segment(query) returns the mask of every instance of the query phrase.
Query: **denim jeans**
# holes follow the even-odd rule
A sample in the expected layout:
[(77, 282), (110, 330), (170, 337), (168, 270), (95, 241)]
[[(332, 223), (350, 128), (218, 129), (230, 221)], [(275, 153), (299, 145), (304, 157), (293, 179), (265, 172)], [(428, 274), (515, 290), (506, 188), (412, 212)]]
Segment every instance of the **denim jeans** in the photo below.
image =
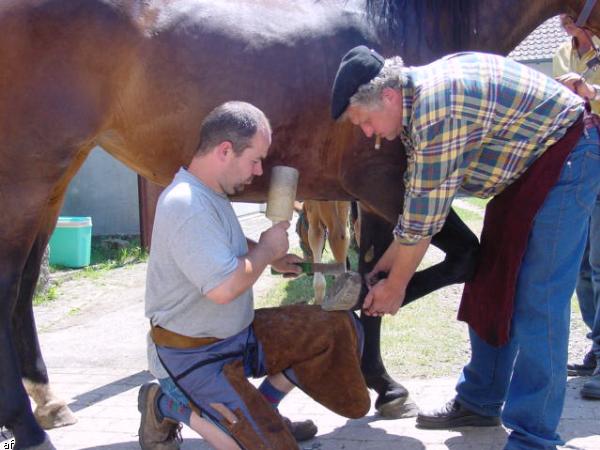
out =
[(178, 388), (170, 377), (158, 379), (158, 381), (164, 394), (168, 396), (172, 399), (184, 405), (189, 407), (189, 400), (182, 391)]
[(575, 286), (588, 234), (589, 220), (600, 189), (600, 156), (598, 131), (587, 130), (569, 156), (556, 183), (551, 190), (535, 218), (517, 281), (510, 338), (507, 344), (498, 348), (489, 345), (471, 331), (472, 356), (468, 365), (464, 368), (457, 385), (457, 401), (481, 415), (497, 416), (501, 414), (504, 425), (513, 430), (508, 439), (505, 449), (553, 449), (562, 443), (556, 431), (563, 408), (567, 374), (566, 366), (570, 316), (570, 299)]
[(592, 352), (599, 363), (600, 361), (600, 197), (598, 197), (590, 220), (589, 236), (581, 266), (576, 291), (583, 321), (590, 330), (589, 336), (592, 341)]

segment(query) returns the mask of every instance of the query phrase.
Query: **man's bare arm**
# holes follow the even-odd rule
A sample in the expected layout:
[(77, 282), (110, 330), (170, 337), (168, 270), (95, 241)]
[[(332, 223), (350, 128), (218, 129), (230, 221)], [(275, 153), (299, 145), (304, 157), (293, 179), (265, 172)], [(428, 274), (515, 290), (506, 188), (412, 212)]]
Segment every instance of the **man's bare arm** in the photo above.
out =
[(286, 230), (289, 226), (289, 222), (281, 222), (262, 233), (258, 243), (248, 240), (249, 252), (242, 257), (238, 257), (238, 264), (235, 271), (222, 283), (205, 294), (210, 300), (218, 304), (226, 304), (231, 302), (252, 286), (264, 270), (266, 266), (276, 260), (285, 256), (288, 248), (288, 240)]

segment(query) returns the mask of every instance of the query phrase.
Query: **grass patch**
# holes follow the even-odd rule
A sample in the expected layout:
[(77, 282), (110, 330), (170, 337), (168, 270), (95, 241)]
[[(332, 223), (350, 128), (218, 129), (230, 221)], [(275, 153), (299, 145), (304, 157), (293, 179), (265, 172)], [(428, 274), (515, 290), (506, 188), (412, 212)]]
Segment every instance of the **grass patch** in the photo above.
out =
[[(83, 276), (91, 278), (97, 278), (107, 271), (121, 267), (147, 261), (148, 255), (147, 251), (141, 248), (139, 236), (92, 236), (91, 248), (90, 265), (84, 268), (79, 272), (78, 276)], [(107, 245), (105, 241), (115, 238), (125, 243), (125, 246)], [(69, 271), (74, 269), (54, 265), (50, 265), (51, 272), (62, 271)]]
[(127, 265), (146, 261), (148, 256), (147, 252), (141, 248), (139, 236), (120, 237), (121, 240), (126, 241), (127, 245), (124, 247), (114, 247), (103, 244), (107, 240), (107, 236), (92, 238), (92, 246), (91, 251), (90, 266), (97, 268), (100, 270), (106, 270)]
[(477, 207), (483, 209), (487, 206), (487, 204), (491, 199), (492, 198), (481, 199), (483, 198), (474, 197), (470, 196), (468, 197), (462, 197), (461, 199), (472, 205)]
[[(265, 295), (255, 299), (255, 307), (258, 308), (272, 307), (300, 303), (308, 303), (312, 302), (314, 294), (313, 287), (313, 276), (302, 275), (296, 278), (290, 279), (281, 278)], [(351, 267), (356, 267), (358, 257), (356, 251), (350, 249), (348, 256), (351, 262)], [(322, 257), (323, 262), (333, 262), (332, 255), (327, 246)], [(333, 276), (325, 275), (326, 281), (328, 288), (333, 281)], [(298, 255), (302, 255), (300, 248), (294, 248), (289, 251)]]
[(74, 316), (80, 313), (81, 311), (81, 309), (77, 307), (73, 307), (75, 308), (72, 308), (68, 311), (67, 316)]
[(385, 316), (382, 323), (381, 340), (381, 350), (383, 359), (389, 372), (401, 377), (424, 378), (453, 375), (457, 373), (468, 360), (469, 352), (467, 325), (456, 320), (457, 310), (456, 304), (445, 300), (443, 291), (437, 291), (402, 308), (396, 316)]
[(58, 285), (52, 283), (44, 293), (36, 293), (33, 298), (33, 306), (37, 306), (48, 303), (58, 298)]
[(462, 220), (472, 229), (476, 227), (480, 227), (483, 217), (483, 211), (481, 212), (473, 211), (453, 204), (453, 208)]

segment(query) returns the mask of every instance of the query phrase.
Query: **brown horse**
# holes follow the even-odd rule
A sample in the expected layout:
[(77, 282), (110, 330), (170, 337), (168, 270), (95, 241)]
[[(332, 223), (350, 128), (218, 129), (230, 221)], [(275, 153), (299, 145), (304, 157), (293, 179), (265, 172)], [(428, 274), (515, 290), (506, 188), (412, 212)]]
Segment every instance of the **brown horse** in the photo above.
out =
[[(160, 185), (168, 182), (178, 167), (188, 163), (195, 148), (199, 123), (208, 111), (228, 99), (246, 100), (258, 106), (271, 118), (274, 132), (272, 149), (265, 169), (280, 163), (300, 169), (299, 198), (342, 200), (358, 199), (373, 212), (363, 216), (360, 270), (367, 271), (390, 241), (389, 224), (395, 221), (402, 207), (405, 157), (399, 142), (386, 142), (378, 152), (350, 124), (337, 124), (329, 119), (329, 91), (340, 57), (351, 47), (363, 43), (376, 48), (385, 55), (402, 54), (408, 64), (422, 64), (450, 52), (469, 49), (506, 53), (544, 20), (560, 12), (578, 14), (584, 0), (487, 0), (295, 0), (5, 0), (0, 3), (0, 203), (0, 369), (0, 423), (14, 431), (17, 448), (34, 447), (46, 438), (35, 420), (21, 378), (27, 381), (35, 400), (44, 406), (52, 404), (46, 371), (37, 340), (31, 300), (43, 252), (58, 215), (68, 183), (96, 144), (139, 173)], [(416, 275), (409, 289), (415, 296), (451, 282), (463, 281), (472, 269), (476, 241), (452, 213), (448, 224), (433, 241), (449, 254), (446, 261), (423, 276)], [(379, 392), (378, 407), (402, 399), (406, 392), (386, 374), (379, 352), (379, 319), (364, 319), (366, 343), (363, 367), (368, 384)], [(263, 176), (243, 197), (247, 200), (264, 200), (268, 178)], [(600, 29), (600, 7), (595, 8), (587, 24), (595, 30)]]
[[(323, 201), (307, 200), (303, 202), (297, 229), (302, 249), (305, 253), (304, 257), (317, 263), (321, 263), (326, 240), (329, 244), (329, 247), (336, 262), (346, 264), (350, 242), (348, 228), (348, 221), (350, 214), (351, 202), (345, 201)], [(325, 295), (326, 281), (322, 273), (316, 272), (313, 276), (314, 304), (322, 304)]]

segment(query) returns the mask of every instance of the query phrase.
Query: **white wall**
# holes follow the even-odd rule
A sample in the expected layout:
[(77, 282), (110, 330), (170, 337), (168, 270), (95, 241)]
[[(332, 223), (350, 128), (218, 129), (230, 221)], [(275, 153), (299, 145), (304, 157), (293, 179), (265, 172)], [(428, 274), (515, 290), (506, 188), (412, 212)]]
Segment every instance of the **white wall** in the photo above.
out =
[(92, 151), (70, 184), (60, 216), (92, 216), (92, 234), (97, 235), (120, 234), (139, 234), (139, 220), (137, 176), (134, 172), (105, 152), (100, 147), (96, 147)]
[(233, 202), (233, 207), (238, 217), (246, 215), (265, 211), (265, 203), (259, 204), (255, 203)]
[(537, 70), (540, 71), (548, 76), (552, 77), (552, 62), (548, 60), (544, 60), (546, 61), (536, 62), (520, 62), (523, 64), (528, 66), (529, 67)]

